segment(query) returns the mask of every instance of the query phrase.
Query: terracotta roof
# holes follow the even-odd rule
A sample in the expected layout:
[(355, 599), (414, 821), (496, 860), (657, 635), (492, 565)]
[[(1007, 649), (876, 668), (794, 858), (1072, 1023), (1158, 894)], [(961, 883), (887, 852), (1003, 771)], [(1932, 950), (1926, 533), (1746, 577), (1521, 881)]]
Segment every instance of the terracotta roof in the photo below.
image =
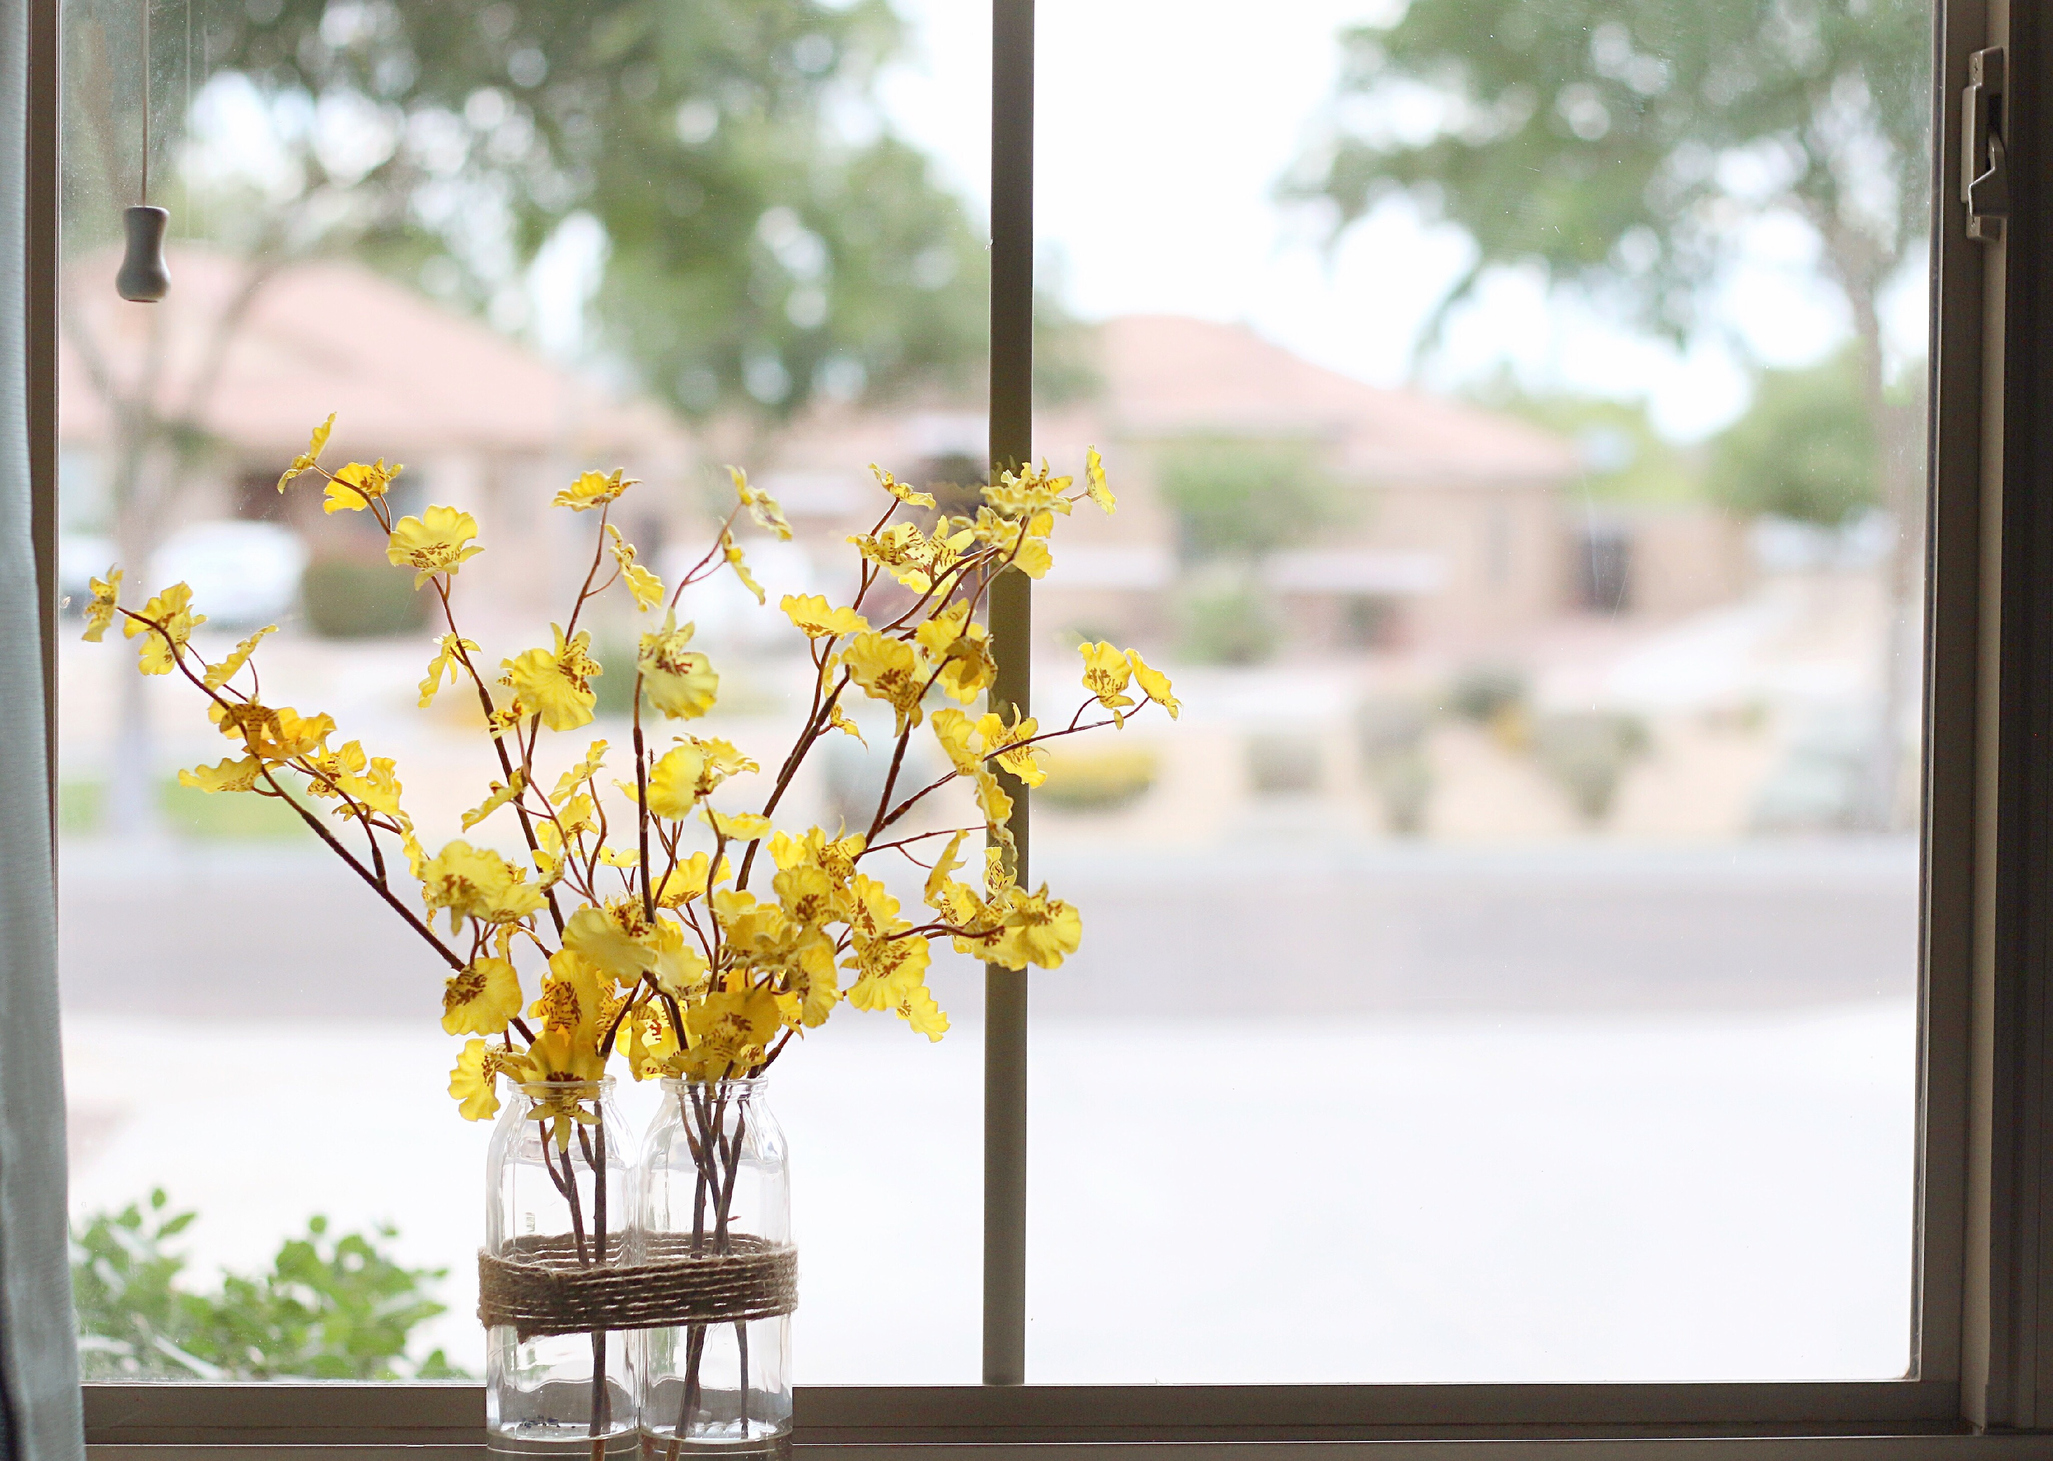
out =
[(1209, 431), (1232, 435), (1305, 436), (1336, 443), (1344, 469), (1374, 478), (1503, 479), (1557, 478), (1573, 474), (1579, 465), (1570, 442), (1514, 418), (1414, 391), (1379, 389), (1311, 363), (1243, 327), (1178, 316), (1137, 315), (1111, 319), (1099, 328), (1099, 363), (1108, 388), (1097, 408), (1120, 435), (1141, 438)]
[[(254, 456), (269, 458), (300, 451), (311, 426), (337, 411), (335, 446), (339, 453), (416, 459), (439, 450), (459, 449), (523, 455), (551, 452), (667, 452), (682, 448), (685, 432), (666, 412), (646, 402), (621, 405), (518, 343), (354, 262), (335, 260), (292, 265), (264, 282), (252, 298), (245, 322), (231, 333), (217, 383), (196, 412), (204, 429)], [(152, 329), (164, 331), (160, 403), (179, 404), (198, 378), (217, 322), (249, 276), (242, 262), (213, 251), (185, 247), (168, 253), (172, 292), (162, 304), (125, 304), (113, 293), (114, 260), (89, 262), (71, 271), (72, 319), (116, 378), (132, 383), (148, 353)], [(89, 442), (105, 435), (110, 416), (70, 332), (60, 347), (60, 433), (67, 442)]]

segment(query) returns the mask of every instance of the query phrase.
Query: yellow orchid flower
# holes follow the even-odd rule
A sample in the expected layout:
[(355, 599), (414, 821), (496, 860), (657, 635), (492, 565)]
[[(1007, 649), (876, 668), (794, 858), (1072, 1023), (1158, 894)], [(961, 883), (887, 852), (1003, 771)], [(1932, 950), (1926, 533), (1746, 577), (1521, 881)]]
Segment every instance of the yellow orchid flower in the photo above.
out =
[(810, 863), (779, 869), (773, 878), (772, 885), (787, 918), (796, 925), (811, 927), (825, 923), (838, 915), (840, 903), (835, 882), (824, 869)]
[(360, 511), (387, 494), (391, 483), (405, 468), (396, 463), (389, 467), (380, 459), (372, 464), (351, 462), (333, 474), (328, 481), (323, 504), (324, 515), (340, 511)]
[(766, 601), (766, 593), (747, 568), (743, 552), (736, 543), (731, 532), (723, 531), (720, 545), (724, 561), (732, 570), (744, 586), (752, 593), (759, 605)]
[(606, 505), (618, 499), (627, 488), (639, 484), (633, 479), (625, 479), (623, 470), (617, 469), (609, 475), (596, 471), (586, 471), (556, 495), (551, 505), (568, 507), (574, 511), (581, 512)]
[(540, 716), (544, 725), (552, 731), (567, 731), (591, 722), (596, 696), (588, 682), (603, 673), (601, 665), (589, 656), (590, 631), (581, 631), (568, 640), (560, 626), (551, 625), (555, 641), (553, 650), (535, 648), (501, 664), (506, 673), (501, 683), (514, 690), (524, 705)]
[(523, 774), (517, 767), (509, 783), (502, 784), (495, 780), (489, 784), (488, 795), (480, 805), (463, 813), (461, 817), (461, 828), (467, 831), (519, 796), (525, 785)]
[(989, 960), (1013, 969), (1025, 969), (1029, 963), (1044, 968), (1056, 968), (1079, 947), (1081, 938), (1081, 915), (1073, 906), (1048, 896), (1046, 885), (1031, 895), (1018, 888), (1011, 889), (1005, 915), (1005, 931), (990, 949)]
[[(522, 871), (491, 850), (475, 848), (463, 840), (452, 840), (421, 869), (422, 898), (429, 910), (448, 909), (452, 931), (459, 930), (464, 919), (474, 917), (486, 922), (507, 921), (493, 917), (517, 887), (526, 885), (517, 882)], [(541, 904), (537, 893), (536, 908)]]
[(731, 465), (727, 469), (741, 505), (745, 507), (758, 525), (785, 541), (792, 539), (793, 531), (780, 506), (768, 493), (751, 485), (742, 469)]
[(1045, 781), (1046, 773), (1038, 759), (1042, 753), (1040, 747), (1020, 744), (1031, 740), (1039, 728), (1034, 718), (1021, 719), (1009, 727), (996, 712), (988, 712), (979, 719), (976, 727), (985, 757), (1019, 778), (1027, 787), (1038, 787)]
[(556, 783), (551, 800), (556, 803), (563, 803), (594, 776), (601, 766), (608, 748), (608, 741), (596, 738), (589, 744), (585, 757), (563, 773)]
[(1110, 488), (1098, 449), (1094, 446), (1087, 448), (1085, 473), (1086, 479), (1086, 491), (1091, 500), (1108, 516), (1116, 512), (1117, 500)]
[(680, 924), (673, 919), (658, 917), (654, 928), (655, 961), (648, 971), (660, 989), (681, 1001), (695, 1000), (707, 987), (709, 967), (707, 961)]
[(627, 933), (603, 910), (587, 905), (576, 912), (567, 920), (563, 937), (564, 948), (593, 968), (622, 984), (630, 984), (656, 963), (657, 953), (653, 947)]
[(138, 617), (126, 619), (123, 624), (124, 637), (147, 636), (138, 648), (140, 669), (143, 674), (160, 675), (168, 673), (176, 666), (178, 654), (188, 642), (191, 632), (206, 621), (206, 616), (191, 612), (191, 589), (181, 581), (169, 587), (150, 599)]
[(1135, 679), (1149, 699), (1162, 706), (1173, 721), (1180, 716), (1180, 702), (1175, 698), (1170, 680), (1167, 676), (1147, 665), (1137, 650), (1128, 649), (1125, 653)]
[(245, 792), (254, 789), (261, 774), (262, 762), (251, 754), (238, 760), (225, 759), (213, 766), (200, 766), (189, 770), (181, 769), (178, 774), (179, 785), (194, 787), (210, 794), (220, 792)]
[(636, 562), (636, 549), (626, 542), (619, 528), (610, 522), (605, 527), (610, 540), (609, 548), (616, 561), (622, 578), (640, 610), (648, 611), (662, 602), (664, 587), (659, 577)]
[(852, 608), (831, 606), (824, 596), (815, 594), (806, 596), (786, 595), (780, 602), (780, 607), (796, 627), (809, 638), (835, 638), (866, 631), (870, 627), (866, 619)]
[(1114, 711), (1115, 726), (1123, 726), (1124, 711), (1136, 703), (1123, 693), (1133, 675), (1133, 667), (1125, 655), (1109, 643), (1102, 641), (1094, 645), (1086, 644), (1079, 646), (1085, 663), (1082, 681), (1083, 687), (1094, 695), (1101, 705)]
[(936, 683), (946, 693), (963, 704), (973, 703), (996, 678), (996, 666), (989, 647), (988, 628), (969, 619), (970, 605), (964, 600), (927, 620), (915, 632), (915, 639), (941, 667)]
[(517, 971), (512, 963), (504, 958), (480, 957), (444, 983), (442, 1027), (447, 1034), (501, 1035), (513, 1017), (519, 1014), (523, 1000)]
[(667, 718), (695, 718), (706, 714), (715, 704), (719, 677), (704, 654), (687, 648), (695, 628), (690, 622), (678, 628), (673, 609), (660, 630), (640, 636), (637, 665), (642, 677), (643, 691), (651, 705)]
[(330, 436), (336, 417), (336, 413), (330, 413), (326, 420), (312, 430), (308, 450), (296, 457), (278, 480), (277, 491), (282, 494), (289, 483), (304, 472), (314, 469), (318, 464), (318, 459)]
[(438, 641), (438, 652), (428, 669), (426, 677), (420, 682), (418, 708), (426, 709), (431, 705), (442, 684), (445, 674), (451, 686), (457, 684), (463, 675), (463, 655), (481, 653), (480, 645), (453, 633), (442, 635)]
[(923, 982), (905, 993), (895, 1008), (895, 1012), (910, 1025), (915, 1032), (926, 1035), (932, 1043), (940, 1041), (950, 1027), (946, 1013), (941, 1010), (928, 987)]
[(105, 631), (111, 624), (117, 611), (118, 595), (124, 572), (117, 566), (110, 566), (105, 579), (94, 577), (90, 579), (91, 598), (85, 610), (87, 627), (82, 637), (85, 642), (101, 643)]
[(708, 994), (703, 1001), (686, 1012), (688, 1047), (681, 1058), (682, 1072), (697, 1080), (717, 1080), (744, 1073), (759, 1062), (769, 1042), (782, 1025), (773, 993), (759, 987), (741, 991), (721, 991)]
[(860, 974), (845, 996), (852, 1006), (867, 1011), (895, 1010), (924, 980), (932, 958), (928, 940), (919, 936), (855, 938), (853, 957), (843, 961), (843, 967), (855, 969)]
[(906, 484), (899, 482), (892, 473), (880, 467), (875, 463), (871, 463), (870, 468), (877, 481), (878, 485), (902, 503), (913, 507), (930, 508), (936, 506), (936, 499), (931, 494), (914, 490)]
[[(706, 852), (696, 852), (668, 872), (654, 890), (654, 901), (662, 908), (677, 908), (705, 895), (708, 887), (710, 860)], [(710, 880), (715, 884), (732, 880), (733, 867), (728, 857), (722, 856)]]
[(496, 1089), (496, 1077), (503, 1072), (515, 1080), (525, 1080), (532, 1072), (532, 1063), (528, 1057), (512, 1050), (488, 1045), (483, 1038), (468, 1040), (450, 1077), (448, 1093), (459, 1102), (459, 1112), (465, 1120), (480, 1121), (496, 1115), (500, 1105)]
[(856, 685), (868, 696), (890, 703), (896, 715), (895, 735), (902, 735), (908, 727), (921, 723), (922, 678), (916, 653), (909, 644), (873, 630), (856, 636), (844, 652), (842, 662)]
[(463, 563), (484, 550), (469, 541), (478, 535), (479, 526), (473, 515), (446, 506), (430, 505), (421, 517), (408, 516), (401, 519), (389, 534), (387, 560), (395, 566), (411, 566), (417, 570), (413, 586), (417, 589), (438, 573), (453, 576)]
[(230, 680), (241, 670), (263, 638), (277, 631), (278, 626), (274, 624), (264, 626), (240, 642), (232, 652), (220, 662), (207, 670), (203, 678), (204, 685), (209, 689), (218, 689)]
[(745, 813), (727, 814), (706, 806), (703, 810), (704, 819), (722, 837), (737, 841), (753, 841), (768, 835), (772, 828), (770, 819), (761, 815)]
[(670, 750), (654, 764), (647, 776), (648, 809), (655, 815), (675, 820), (689, 817), (701, 793), (697, 790), (707, 759), (695, 745), (685, 744)]

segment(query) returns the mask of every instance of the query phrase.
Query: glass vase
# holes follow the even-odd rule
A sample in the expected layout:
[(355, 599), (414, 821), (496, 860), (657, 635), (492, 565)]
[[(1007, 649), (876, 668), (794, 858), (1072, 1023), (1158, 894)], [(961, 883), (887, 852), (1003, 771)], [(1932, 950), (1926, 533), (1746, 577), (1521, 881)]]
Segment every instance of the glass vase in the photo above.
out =
[[(500, 1113), (489, 1150), (485, 1251), (506, 1261), (562, 1268), (624, 1265), (628, 1259), (634, 1185), (634, 1141), (614, 1102), (612, 1078), (589, 1082), (557, 1081), (516, 1084)], [(512, 1324), (501, 1324), (487, 1332), (487, 1432), (491, 1450), (523, 1456), (600, 1457), (633, 1454), (636, 1418), (631, 1348), (626, 1334), (604, 1331), (520, 1338)]]
[[(704, 1083), (668, 1078), (662, 1082), (662, 1104), (642, 1144), (634, 1231), (637, 1262), (647, 1262), (666, 1251), (721, 1254), (754, 1248), (788, 1249), (791, 1242), (788, 1168), (785, 1138), (766, 1102), (764, 1077)], [(637, 1335), (640, 1426), (644, 1461), (675, 1461), (682, 1455), (789, 1456), (791, 1428), (790, 1315), (644, 1330)]]

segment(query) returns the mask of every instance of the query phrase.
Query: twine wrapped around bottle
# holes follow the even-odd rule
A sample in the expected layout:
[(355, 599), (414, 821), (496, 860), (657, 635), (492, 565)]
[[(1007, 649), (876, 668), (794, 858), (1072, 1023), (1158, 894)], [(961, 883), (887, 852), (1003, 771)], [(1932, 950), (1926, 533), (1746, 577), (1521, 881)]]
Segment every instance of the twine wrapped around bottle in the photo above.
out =
[[(576, 1240), (567, 1236), (521, 1236), (498, 1255), (479, 1252), (479, 1318), (484, 1327), (513, 1326), (520, 1341), (539, 1336), (751, 1321), (792, 1313), (797, 1305), (797, 1257), (795, 1247), (744, 1234), (728, 1234), (721, 1240), (727, 1251), (715, 1253), (710, 1239), (701, 1239), (696, 1253), (688, 1233), (646, 1237), (642, 1262), (587, 1266), (579, 1263)], [(623, 1246), (615, 1239), (606, 1256), (618, 1259)]]

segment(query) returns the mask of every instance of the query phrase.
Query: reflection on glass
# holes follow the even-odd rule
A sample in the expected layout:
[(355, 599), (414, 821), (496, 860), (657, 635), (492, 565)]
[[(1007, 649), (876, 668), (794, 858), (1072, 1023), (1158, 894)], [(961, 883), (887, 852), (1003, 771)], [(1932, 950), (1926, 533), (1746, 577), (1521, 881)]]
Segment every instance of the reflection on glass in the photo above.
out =
[[(399, 511), (458, 501), (478, 513), (486, 552), (464, 575), (462, 617), (495, 658), (548, 639), (545, 611), (574, 589), (590, 545), (547, 502), (580, 469), (620, 467), (643, 482), (619, 522), (655, 566), (707, 537), (724, 460), (755, 466), (787, 425), (910, 399), (944, 412), (980, 409), (986, 301), (982, 224), (953, 177), (904, 139), (901, 119), (951, 113), (957, 138), (987, 131), (988, 24), (909, 29), (882, 3), (758, 0), (625, 8), (530, 0), (454, 7), (429, 0), (160, 0), (150, 6), (146, 65), (142, 0), (67, 0), (61, 394), (63, 576), (76, 614), (91, 576), (123, 563), (131, 592), (190, 582), (213, 655), (255, 626), (277, 621), (264, 690), (394, 757), (424, 836), (450, 838), (489, 775), (453, 700), (421, 714), (412, 691), (433, 650), (423, 603), (358, 517), (275, 487), (314, 424), (337, 413), (329, 459), (400, 460)], [(128, 644), (79, 645), (74, 617), (62, 653), (63, 965), (76, 1217), (94, 1242), (92, 1323), (122, 1332), (88, 1348), (94, 1374), (160, 1378), (481, 1374), (485, 1344), (472, 1316), (487, 1133), (459, 1120), (443, 1090), (457, 1045), (438, 1031), (439, 971), (278, 805), (181, 787), (175, 773), (224, 754), (177, 685), (135, 675)], [(792, 1137), (795, 1220), (808, 1275), (795, 1348), (798, 1377), (816, 1381), (969, 1380), (975, 1373), (977, 970), (935, 972), (959, 1028), (934, 1051), (895, 1028), (853, 1029), (779, 1065), (779, 1110)], [(806, 664), (750, 603), (713, 595), (683, 606), (723, 673), (724, 704), (705, 724), (746, 750), (788, 742)], [(116, 297), (122, 211), (141, 199), (146, 100), (150, 201), (170, 211), (169, 296), (156, 305)], [(377, 1345), (294, 1340), (255, 1298), (303, 1279), (323, 1290), (338, 1322), (383, 1304)], [(774, 595), (824, 580), (832, 490), (790, 498), (801, 541), (751, 554)], [(885, 1214), (923, 1239), (918, 1284), (874, 1260), (874, 1234), (848, 1214)], [(866, 765), (824, 767), (794, 794), (806, 816), (860, 789)], [(635, 632), (626, 614), (593, 623), (598, 657), (617, 666)], [(625, 676), (606, 677), (597, 735), (625, 737)], [(384, 1266), (375, 1296), (342, 1281), (367, 1250)], [(639, 1132), (656, 1093), (628, 1090), (622, 1120)], [(315, 1213), (327, 1220), (309, 1250), (282, 1248)], [(836, 464), (868, 461), (851, 438)]]
[(1040, 1382), (1631, 1381), (1898, 1376), (1909, 1365), (1914, 1154), (1923, 269), (1929, 20), (1925, 7), (1646, 3), (1578, 9), (1484, 0), (1321, 0), (1247, 16), (1235, 7), (1042, 0), (1037, 212), (1045, 280), (1077, 322), (1046, 327), (1042, 354), (1076, 366), (1041, 389), (1035, 448), (1061, 464), (1097, 442), (1123, 504), (1111, 521), (1081, 516), (1035, 600), (1037, 710), (1067, 716), (1085, 640), (1158, 647), (1176, 673), (1183, 719), (1051, 758), (1035, 814), (1035, 873), (1073, 890), (1086, 912), (1083, 952), (1034, 986), (1029, 1377)]

